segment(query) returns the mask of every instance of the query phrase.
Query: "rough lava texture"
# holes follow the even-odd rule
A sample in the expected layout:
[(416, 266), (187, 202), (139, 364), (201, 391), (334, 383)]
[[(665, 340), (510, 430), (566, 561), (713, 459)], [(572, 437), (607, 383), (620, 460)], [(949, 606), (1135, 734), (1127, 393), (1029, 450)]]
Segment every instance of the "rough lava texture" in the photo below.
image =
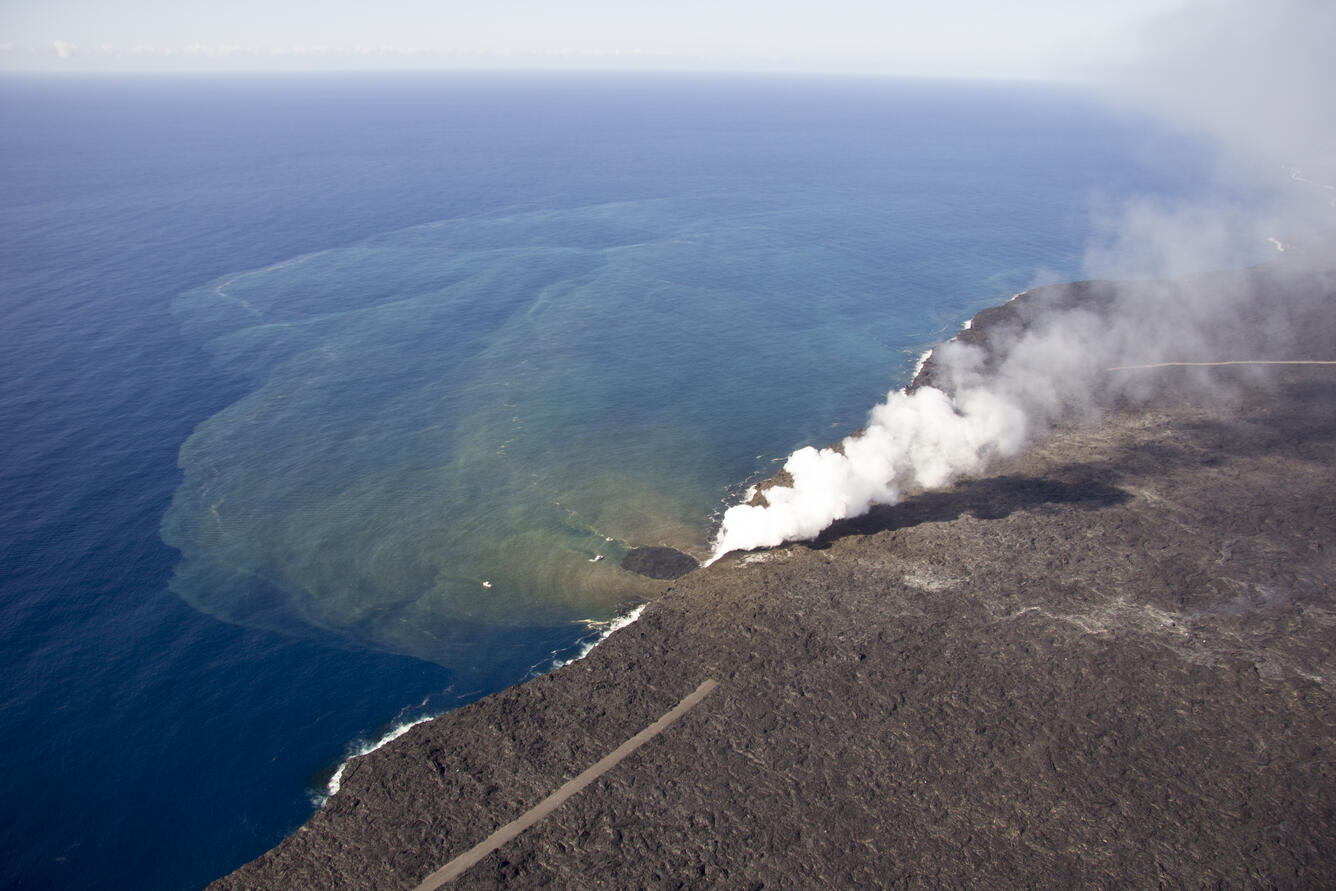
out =
[[(1264, 379), (1243, 370), (1218, 369), (1235, 383), (1227, 403), (1188, 403), (1175, 396), (1178, 369), (1148, 370), (1166, 396), (1134, 411), (1113, 406), (1097, 424), (1060, 429), (1042, 445), (975, 478), (836, 525), (813, 542), (730, 556), (679, 579), (642, 616), (577, 663), (416, 727), (394, 743), (349, 764), (340, 792), (296, 834), (212, 888), (408, 888), (530, 807), (661, 715), (708, 677), (721, 684), (702, 704), (520, 838), (488, 856), (454, 884), (463, 888), (831, 888), (930, 885), (1336, 887), (1336, 392), (1336, 368), (1278, 368)], [(982, 313), (970, 336), (986, 340), (989, 319)], [(1318, 336), (1332, 351), (1330, 324)]]

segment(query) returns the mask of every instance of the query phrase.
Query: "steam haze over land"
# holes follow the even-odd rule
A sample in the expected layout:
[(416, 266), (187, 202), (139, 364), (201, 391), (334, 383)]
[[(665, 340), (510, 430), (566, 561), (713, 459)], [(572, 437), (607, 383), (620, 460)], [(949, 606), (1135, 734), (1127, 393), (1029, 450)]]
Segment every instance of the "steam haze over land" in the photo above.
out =
[[(1109, 287), (1103, 313), (1084, 306), (1050, 313), (1007, 345), (992, 345), (1002, 358), (983, 370), (981, 348), (954, 340), (934, 353), (934, 384), (909, 393), (896, 391), (871, 411), (866, 428), (830, 448), (805, 447), (787, 459), (783, 484), (767, 489), (759, 501), (729, 508), (716, 544), (716, 554), (811, 537), (836, 520), (862, 514), (874, 504), (894, 503), (911, 491), (939, 487), (1016, 452), (1063, 416), (1092, 415), (1116, 398), (1135, 401), (1154, 395), (1137, 375), (1113, 369), (1166, 362), (1302, 359), (1292, 321), (1268, 317), (1264, 294), (1243, 279), (1204, 279), (1147, 286)], [(1326, 39), (1336, 31), (1336, 6), (1296, 0), (1279, 4), (1199, 3), (1148, 22), (1121, 81), (1108, 86), (1114, 99), (1149, 109), (1168, 125), (1203, 135), (1220, 149), (1213, 180), (1197, 201), (1167, 204), (1144, 199), (1102, 209), (1083, 265), (1086, 276), (1097, 279), (1180, 278), (1258, 256), (1265, 243), (1284, 253), (1293, 239), (1333, 225), (1336, 148), (1328, 89), (1336, 80), (1336, 63)], [(1329, 259), (1323, 249), (1312, 256), (1292, 256), (1283, 275), (1304, 276)], [(1209, 372), (1194, 379), (1203, 399), (1219, 395)], [(1267, 280), (1267, 289), (1289, 290), (1291, 282)]]

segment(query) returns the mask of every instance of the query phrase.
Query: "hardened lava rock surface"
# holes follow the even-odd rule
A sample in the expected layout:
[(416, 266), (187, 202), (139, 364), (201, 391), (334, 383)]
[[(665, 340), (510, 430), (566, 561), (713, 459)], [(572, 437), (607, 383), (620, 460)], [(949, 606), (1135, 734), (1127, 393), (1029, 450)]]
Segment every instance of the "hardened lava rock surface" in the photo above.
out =
[[(1099, 423), (1056, 431), (1043, 445), (978, 477), (835, 526), (813, 542), (730, 556), (674, 581), (668, 593), (582, 661), (429, 722), (349, 766), (338, 794), (296, 834), (214, 888), (408, 888), (525, 811), (661, 715), (708, 677), (720, 684), (701, 704), (542, 821), (465, 872), (453, 888), (825, 888), (933, 886), (1334, 887), (1336, 875), (1336, 368), (1277, 368), (1265, 379), (1239, 370), (1218, 405), (1178, 401), (1106, 412)], [(1175, 369), (1147, 370), (1175, 394)]]

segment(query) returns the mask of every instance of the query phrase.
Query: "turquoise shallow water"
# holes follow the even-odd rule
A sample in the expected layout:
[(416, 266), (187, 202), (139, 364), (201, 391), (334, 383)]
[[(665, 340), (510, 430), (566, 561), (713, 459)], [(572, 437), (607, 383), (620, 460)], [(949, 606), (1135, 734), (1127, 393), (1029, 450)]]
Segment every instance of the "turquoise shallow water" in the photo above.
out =
[(665, 543), (701, 554), (724, 502), (799, 445), (830, 442), (862, 423), (868, 407), (906, 379), (920, 353), (972, 314), (1041, 278), (1072, 278), (1091, 231), (1091, 198), (1192, 193), (1203, 158), (1197, 147), (1160, 136), (1145, 154), (1146, 123), (1117, 116), (1070, 88), (825, 78), (461, 75), (366, 78), (0, 79), (0, 446), (0, 549), (0, 752), (0, 886), (192, 888), (264, 851), (311, 814), (310, 797), (358, 739), (501, 688), (575, 650), (589, 628), (661, 588), (617, 568), (626, 547)]

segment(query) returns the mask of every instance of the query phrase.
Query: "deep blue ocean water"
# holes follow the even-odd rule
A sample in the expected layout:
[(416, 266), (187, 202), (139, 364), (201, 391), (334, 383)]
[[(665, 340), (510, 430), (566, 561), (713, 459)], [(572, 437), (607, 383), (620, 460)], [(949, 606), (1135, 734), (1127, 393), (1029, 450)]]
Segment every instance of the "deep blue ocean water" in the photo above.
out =
[(616, 566), (627, 547), (664, 543), (702, 553), (724, 498), (800, 444), (829, 442), (856, 426), (887, 389), (904, 384), (918, 355), (976, 311), (1042, 278), (1075, 277), (1089, 235), (1091, 198), (1191, 194), (1202, 187), (1203, 149), (1105, 109), (1073, 87), (809, 77), (450, 75), (0, 79), (0, 758), (0, 885), (17, 887), (196, 888), (270, 847), (308, 817), (325, 778), (358, 741), (520, 680), (589, 638), (589, 621), (606, 620), (657, 590)]

